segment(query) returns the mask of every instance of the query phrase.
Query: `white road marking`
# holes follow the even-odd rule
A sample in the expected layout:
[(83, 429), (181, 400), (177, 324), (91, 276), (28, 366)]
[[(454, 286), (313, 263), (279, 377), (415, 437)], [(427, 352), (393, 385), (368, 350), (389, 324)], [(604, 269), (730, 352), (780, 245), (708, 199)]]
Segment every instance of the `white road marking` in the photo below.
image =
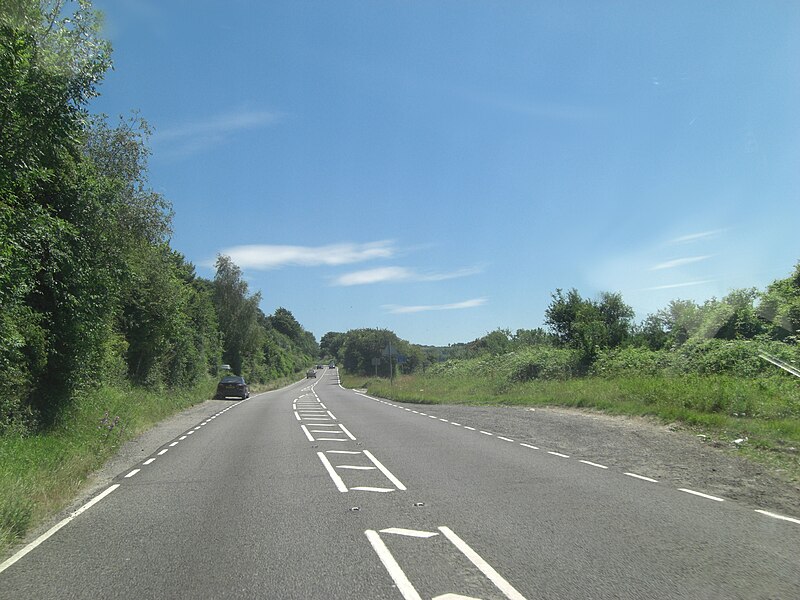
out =
[(426, 415), (430, 418), (434, 419), (439, 418), (434, 415)]
[(198, 426), (196, 427), (195, 427), (193, 431), (196, 431), (200, 429), (201, 427), (202, 426)]
[(1, 564), (0, 565), (0, 573), (14, 564), (49, 538), (75, 518), (90, 508), (113, 492), (115, 490), (120, 487), (120, 484), (114, 484), (101, 493), (68, 516), (32, 542), (24, 547)]
[(129, 478), (137, 474), (142, 469), (136, 468), (138, 469), (134, 469), (127, 474), (126, 473), (125, 478)]
[(350, 490), (367, 491), (381, 493), (390, 493), (396, 490), (392, 488), (383, 488), (363, 486), (354, 487)]
[(438, 528), (470, 561), (510, 600), (527, 600), (490, 565), (484, 560), (465, 542), (451, 530), (446, 527), (442, 526)]
[(333, 430), (311, 430), (311, 432), (316, 433), (335, 434), (342, 434), (342, 432)]
[(636, 474), (635, 473), (625, 472), (624, 475), (625, 475), (649, 482), (658, 483), (658, 481), (654, 479)]
[(311, 434), (305, 425), (301, 425), (301, 428), (309, 441), (315, 441), (314, 437)]
[(473, 431), (475, 431), (477, 430), (473, 427), (468, 426), (464, 426), (465, 429)]
[(307, 423), (308, 426), (315, 426), (332, 427), (336, 427), (336, 424), (328, 423)]
[(352, 434), (343, 424), (339, 424), (339, 425), (341, 429), (351, 440), (355, 441), (356, 437), (352, 435)]
[(168, 445), (171, 447), (173, 447), (179, 443), (180, 442), (176, 441), (170, 444)]
[(684, 488), (679, 488), (679, 491), (682, 491), (694, 495), (719, 502), (723, 502), (725, 500), (722, 498), (706, 494), (692, 490)]
[(405, 600), (422, 600), (422, 598), (413, 586), (377, 532), (373, 530), (366, 530), (365, 533), (374, 550)]
[(493, 436), (494, 434), (490, 432), (482, 430), (481, 429), (480, 433), (486, 435)]
[(381, 471), (399, 490), (405, 491), (407, 488), (383, 465), (367, 450), (363, 450), (363, 452)]
[(756, 512), (776, 519), (788, 521), (793, 523), (800, 524), (800, 519), (796, 519), (794, 518), (781, 515), (763, 510), (758, 509), (754, 511)]
[(178, 439), (181, 440), (181, 441), (187, 438), (187, 436), (185, 435), (182, 436)]
[(579, 462), (595, 467), (603, 469), (607, 469), (609, 467), (600, 464), (585, 460), (579, 460)]
[(353, 455), (360, 454), (363, 452), (359, 451), (337, 450), (328, 450), (327, 453), (338, 454), (348, 454)]
[(537, 450), (540, 448), (529, 444), (524, 443), (520, 443), (521, 446), (531, 449)]
[(336, 420), (338, 419), (329, 411), (327, 411), (327, 413), (330, 417), (331, 419)]
[(147, 459), (149, 460), (144, 461), (143, 465), (148, 465), (153, 463), (156, 459), (154, 458)]
[(439, 418), (439, 420), (445, 422), (449, 422), (448, 420), (443, 418)]
[(185, 435), (191, 435), (195, 432), (193, 430), (186, 433), (188, 434)]
[(461, 426), (461, 424), (460, 423), (452, 422), (451, 423), (452, 425), (457, 426)]
[(564, 458), (569, 458), (569, 455), (553, 451), (548, 451), (547, 453), (552, 455)]
[(168, 448), (166, 448), (157, 453), (159, 456), (164, 455), (167, 451), (168, 453)]
[(341, 478), (337, 473), (325, 455), (321, 452), (317, 452), (319, 458), (327, 470), (329, 475), (340, 492), (347, 492), (348, 489)]
[(335, 467), (339, 469), (360, 470), (376, 470), (376, 466), (370, 466), (348, 465), (338, 465)]
[(343, 442), (347, 442), (347, 440), (346, 439), (336, 438), (317, 438), (317, 441), (324, 441)]
[(380, 530), (381, 533), (386, 533), (405, 536), (411, 537), (422, 538), (428, 538), (433, 537), (439, 535), (438, 533), (425, 531), (407, 529), (401, 528), (397, 528), (393, 527)]
[(501, 436), (496, 436), (499, 438), (497, 439), (503, 440), (509, 442), (514, 442), (514, 440), (512, 439)]
[(301, 421), (300, 415), (299, 415), (297, 411), (294, 411), (294, 414), (297, 421)]

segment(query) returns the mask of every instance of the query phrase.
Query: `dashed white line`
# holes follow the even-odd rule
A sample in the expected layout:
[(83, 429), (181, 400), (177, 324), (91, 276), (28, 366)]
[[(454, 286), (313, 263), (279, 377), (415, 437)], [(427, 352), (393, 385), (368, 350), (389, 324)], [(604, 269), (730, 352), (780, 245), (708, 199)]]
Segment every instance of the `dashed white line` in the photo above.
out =
[(158, 456), (164, 455), (170, 449), (166, 448), (158, 452)]
[(800, 519), (785, 516), (767, 511), (758, 509), (754, 511), (769, 517), (790, 522), (800, 524)]
[(714, 496), (703, 493), (689, 489), (683, 488), (679, 488), (679, 492), (680, 491), (711, 500), (722, 502), (725, 500), (719, 497)]
[(552, 455), (564, 458), (569, 458), (569, 455), (553, 451), (548, 451), (547, 453)]
[(142, 469), (136, 468), (138, 469), (134, 469), (127, 474), (126, 473), (125, 478), (129, 478), (137, 474)]
[(336, 472), (332, 465), (325, 455), (321, 452), (316, 453), (325, 467), (337, 488), (341, 492), (347, 492), (348, 489), (341, 478)]
[(460, 537), (447, 527), (442, 526), (438, 528), (449, 541), (460, 551), (510, 600), (527, 600), (489, 564), (482, 558), (465, 542)]
[(352, 440), (355, 441), (356, 437), (352, 435), (352, 434), (344, 425), (340, 423), (339, 426), (344, 433)]
[(628, 476), (642, 480), (654, 483), (658, 483), (658, 481), (654, 479), (633, 473), (629, 472), (625, 472), (624, 475)]
[(464, 426), (465, 429), (473, 431), (475, 431), (477, 430), (473, 427), (468, 426)]
[(337, 465), (336, 467), (337, 469), (360, 470), (375, 470), (378, 468), (374, 466), (347, 465)]
[(495, 435), (492, 433), (487, 431), (481, 430), (480, 433), (486, 435), (491, 436)]
[(405, 600), (422, 600), (422, 598), (413, 586), (377, 532), (373, 530), (366, 530), (365, 533), (374, 550)]
[(178, 439), (181, 441), (187, 438), (187, 436), (185, 435), (182, 436)]
[(314, 437), (311, 434), (305, 425), (301, 425), (301, 428), (304, 433), (309, 441), (315, 441)]
[(450, 421), (451, 425), (457, 426), (461, 426), (461, 424), (459, 423), (454, 422)]
[(352, 490), (367, 491), (383, 493), (387, 493), (395, 491), (394, 489), (390, 488), (383, 488), (364, 486), (359, 486), (357, 487), (349, 488)]
[(506, 437), (501, 436), (497, 436), (498, 438), (498, 439), (509, 442), (514, 442), (514, 440)]
[(153, 463), (156, 459), (155, 458), (151, 458), (145, 461), (144, 461), (143, 465), (149, 465)]
[(379, 461), (367, 450), (363, 450), (364, 455), (366, 455), (375, 465), (398, 489), (405, 491), (407, 488)]
[(176, 446), (179, 442), (180, 441), (176, 441), (168, 445), (171, 447), (172, 447)]
[(333, 454), (348, 454), (353, 455), (360, 454), (363, 452), (359, 451), (337, 450), (328, 450), (325, 452)]
[(520, 443), (521, 446), (531, 449), (535, 450), (539, 450), (539, 447), (535, 446), (525, 443)]
[(608, 469), (608, 467), (604, 465), (585, 460), (579, 460), (579, 462), (595, 467), (603, 469)]

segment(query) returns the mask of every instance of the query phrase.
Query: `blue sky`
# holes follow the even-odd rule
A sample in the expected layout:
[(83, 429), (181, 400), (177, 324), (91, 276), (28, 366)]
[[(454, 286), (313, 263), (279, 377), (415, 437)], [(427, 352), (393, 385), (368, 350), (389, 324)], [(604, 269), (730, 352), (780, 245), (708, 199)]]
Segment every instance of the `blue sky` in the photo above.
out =
[(242, 268), (252, 291), (261, 291), (265, 313), (284, 305), (315, 335), (361, 327), (389, 328), (411, 342), (438, 345), (474, 339), (496, 328), (537, 328), (555, 288), (575, 288), (588, 297), (603, 291), (619, 291), (641, 318), (678, 298), (701, 300), (788, 276), (800, 257), (800, 2), (656, 2), (344, 1), (229, 2), (136, 0), (94, 0), (106, 16), (105, 35), (113, 43), (115, 70), (109, 73), (91, 110), (119, 116), (137, 108), (153, 127), (150, 184), (172, 202), (175, 210), (173, 245), (210, 278), (217, 253), (229, 254)]

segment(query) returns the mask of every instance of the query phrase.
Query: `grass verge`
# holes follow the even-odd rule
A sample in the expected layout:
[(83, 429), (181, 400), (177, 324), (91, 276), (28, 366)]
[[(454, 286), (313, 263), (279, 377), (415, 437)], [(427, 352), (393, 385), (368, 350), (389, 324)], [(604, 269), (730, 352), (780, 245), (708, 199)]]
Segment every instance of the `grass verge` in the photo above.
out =
[(44, 518), (63, 508), (77, 493), (90, 473), (98, 468), (115, 453), (121, 443), (134, 437), (161, 420), (183, 409), (211, 398), (216, 386), (216, 380), (207, 380), (190, 389), (158, 392), (131, 387), (125, 388), (105, 387), (79, 394), (63, 416), (60, 424), (45, 432), (23, 437), (16, 435), (0, 436), (0, 554)]
[(782, 472), (791, 481), (800, 481), (800, 383), (784, 376), (757, 379), (718, 375), (672, 377), (658, 376), (590, 377), (561, 380), (536, 380), (514, 384), (502, 377), (461, 374), (457, 376), (410, 375), (396, 378), (392, 385), (388, 380), (345, 375), (341, 383), (347, 387), (367, 389), (370, 394), (397, 401), (424, 404), (508, 405), (527, 406), (559, 406), (600, 410), (609, 414), (653, 417), (664, 423), (676, 423), (694, 431), (708, 435), (711, 441), (729, 447), (731, 440), (748, 438), (737, 451)]

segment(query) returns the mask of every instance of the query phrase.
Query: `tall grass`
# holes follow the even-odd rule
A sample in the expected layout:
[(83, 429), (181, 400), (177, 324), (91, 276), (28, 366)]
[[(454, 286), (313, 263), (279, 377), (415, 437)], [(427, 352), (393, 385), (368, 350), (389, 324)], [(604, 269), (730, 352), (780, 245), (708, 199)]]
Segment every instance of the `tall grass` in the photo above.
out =
[(216, 381), (206, 380), (191, 389), (158, 392), (130, 387), (105, 387), (79, 394), (52, 429), (29, 436), (11, 434), (0, 436), (0, 552), (15, 540), (21, 537), (45, 516), (58, 511), (72, 499), (90, 473), (112, 456), (122, 442), (133, 437), (169, 415), (212, 397)]

